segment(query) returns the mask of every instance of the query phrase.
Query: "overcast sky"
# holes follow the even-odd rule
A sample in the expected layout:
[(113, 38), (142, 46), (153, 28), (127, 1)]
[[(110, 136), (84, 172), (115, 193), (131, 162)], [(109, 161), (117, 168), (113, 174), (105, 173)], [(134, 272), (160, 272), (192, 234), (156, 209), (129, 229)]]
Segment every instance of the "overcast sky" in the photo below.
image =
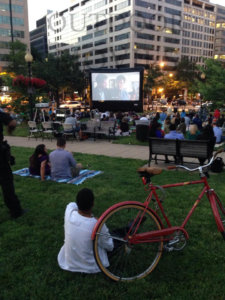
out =
[[(28, 4), (29, 22), (29, 30), (33, 30), (36, 26), (36, 20), (40, 19), (42, 17), (47, 14), (47, 10), (49, 9), (54, 10), (61, 10), (70, 6), (71, 2), (71, 0), (61, 0), (63, 1), (57, 0), (28, 0)], [(225, 0), (212, 0), (209, 2), (220, 4), (225, 6)]]
[(63, 1), (57, 0), (28, 0), (28, 4), (29, 24), (29, 30), (32, 30), (36, 28), (36, 21), (47, 14), (47, 10), (61, 10), (70, 6), (71, 2), (71, 0), (61, 0)]

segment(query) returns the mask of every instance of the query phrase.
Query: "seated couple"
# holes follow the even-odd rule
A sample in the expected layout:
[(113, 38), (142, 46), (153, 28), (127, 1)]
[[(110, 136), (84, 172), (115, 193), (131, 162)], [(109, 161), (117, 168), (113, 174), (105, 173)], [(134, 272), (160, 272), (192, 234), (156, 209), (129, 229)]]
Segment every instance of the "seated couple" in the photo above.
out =
[(65, 138), (61, 137), (57, 139), (57, 149), (52, 152), (48, 155), (46, 147), (43, 143), (37, 146), (33, 154), (30, 158), (30, 163), (29, 170), (31, 175), (37, 175), (41, 176), (41, 180), (43, 181), (45, 180), (45, 176), (50, 175), (53, 180), (66, 179), (71, 179), (74, 177), (78, 176), (82, 165), (77, 163), (73, 157), (72, 153), (65, 150), (66, 142)]

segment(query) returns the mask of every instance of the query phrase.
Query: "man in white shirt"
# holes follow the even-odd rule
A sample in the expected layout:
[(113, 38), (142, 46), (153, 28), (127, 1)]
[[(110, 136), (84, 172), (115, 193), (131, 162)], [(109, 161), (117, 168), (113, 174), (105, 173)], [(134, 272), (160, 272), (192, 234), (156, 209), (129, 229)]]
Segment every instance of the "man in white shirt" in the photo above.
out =
[[(86, 187), (78, 192), (76, 200), (76, 203), (72, 202), (68, 204), (65, 213), (64, 223), (65, 237), (64, 243), (58, 255), (58, 263), (61, 268), (68, 271), (87, 273), (95, 273), (100, 272), (94, 257), (91, 236), (94, 227), (97, 221), (92, 214), (92, 210), (94, 203), (94, 196), (91, 190)], [(99, 250), (102, 261), (105, 266), (108, 267), (109, 263), (107, 255), (107, 251), (113, 251), (113, 243), (112, 239), (104, 235), (103, 234), (99, 240)], [(102, 229), (102, 233), (108, 233), (108, 228), (104, 225)]]

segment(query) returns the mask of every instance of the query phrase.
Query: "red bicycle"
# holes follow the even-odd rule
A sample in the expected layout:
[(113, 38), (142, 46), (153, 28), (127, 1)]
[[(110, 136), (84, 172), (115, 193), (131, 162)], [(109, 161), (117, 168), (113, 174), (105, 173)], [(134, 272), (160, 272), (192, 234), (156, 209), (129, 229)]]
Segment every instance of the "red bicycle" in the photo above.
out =
[[(98, 220), (92, 234), (93, 245), (93, 249), (96, 261), (99, 267), (105, 275), (115, 281), (130, 281), (144, 277), (154, 270), (160, 259), (163, 251), (181, 250), (185, 247), (186, 242), (189, 237), (185, 227), (192, 214), (205, 194), (210, 203), (218, 230), (225, 240), (225, 210), (219, 198), (214, 190), (210, 186), (207, 180), (207, 172), (204, 172), (212, 163), (219, 151), (212, 158), (208, 164), (191, 169), (182, 165), (171, 167), (168, 169), (181, 168), (191, 172), (199, 171), (200, 175), (200, 179), (195, 181), (183, 182), (158, 186), (154, 185), (151, 181), (152, 176), (160, 174), (162, 169), (147, 167), (139, 168), (138, 171), (146, 188), (149, 193), (144, 203), (129, 201), (118, 203), (114, 205), (105, 211)], [(180, 226), (172, 226), (168, 218), (165, 213), (159, 193), (164, 194), (164, 190), (168, 188), (184, 186), (202, 184), (203, 188), (183, 222)], [(114, 243), (114, 250), (108, 253), (108, 265), (102, 262), (100, 246), (102, 237), (104, 239), (111, 238)], [(156, 211), (159, 210), (164, 220), (164, 224)], [(106, 224), (108, 232), (101, 230)], [(154, 209), (150, 207), (151, 202), (155, 205)]]

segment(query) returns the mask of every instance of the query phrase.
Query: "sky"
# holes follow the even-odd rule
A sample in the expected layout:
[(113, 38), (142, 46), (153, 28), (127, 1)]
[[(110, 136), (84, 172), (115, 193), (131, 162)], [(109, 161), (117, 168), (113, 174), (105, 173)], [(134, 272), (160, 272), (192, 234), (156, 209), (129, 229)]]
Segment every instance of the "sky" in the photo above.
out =
[(41, 18), (47, 14), (47, 10), (61, 10), (70, 6), (71, 4), (71, 0), (28, 0), (28, 5), (29, 25), (29, 30), (32, 30), (36, 28), (36, 21)]
[[(40, 19), (42, 17), (47, 14), (47, 10), (49, 9), (54, 10), (61, 10), (70, 6), (71, 2), (71, 0), (38, 0), (40, 1), (34, 0), (28, 0), (28, 4), (29, 24), (29, 30), (32, 30), (36, 28), (36, 20)], [(211, 0), (210, 2), (218, 4), (223, 5), (225, 6), (225, 0)]]

